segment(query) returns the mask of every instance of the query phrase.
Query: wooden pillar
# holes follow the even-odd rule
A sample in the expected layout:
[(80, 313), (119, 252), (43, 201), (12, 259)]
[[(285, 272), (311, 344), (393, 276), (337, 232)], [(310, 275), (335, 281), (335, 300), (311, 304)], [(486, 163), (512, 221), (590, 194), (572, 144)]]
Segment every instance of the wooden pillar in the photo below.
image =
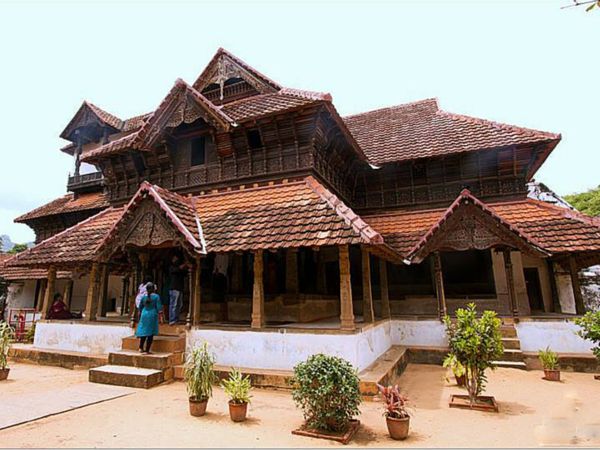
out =
[(439, 252), (434, 252), (434, 269), (435, 287), (438, 306), (438, 314), (441, 321), (447, 314), (447, 310), (445, 294), (442, 267), (441, 256)]
[(35, 300), (35, 307), (37, 311), (41, 312), (43, 308), (44, 301), (46, 289), (47, 289), (47, 279), (40, 279), (39, 282), (39, 289), (37, 293), (37, 296)]
[(389, 292), (387, 272), (387, 262), (383, 259), (379, 259), (380, 288), (381, 292), (381, 299), (382, 317), (387, 318), (391, 318), (391, 313), (389, 299)]
[(49, 266), (47, 274), (47, 284), (45, 292), (44, 299), (41, 311), (41, 317), (46, 319), (53, 301), (53, 299), (55, 292), (56, 272), (56, 268), (53, 266)]
[(585, 314), (585, 307), (582, 294), (578, 273), (576, 261), (573, 256), (569, 256), (568, 264), (570, 273), (573, 292), (575, 302), (576, 314), (580, 315)]
[(194, 279), (193, 302), (193, 325), (199, 325), (201, 318), (200, 312), (201, 304), (201, 258), (198, 256), (196, 259), (196, 264), (194, 272)]
[(107, 307), (108, 285), (109, 269), (108, 264), (100, 264), (99, 289), (99, 296), (97, 316), (102, 317), (106, 317)]
[(286, 251), (286, 266), (285, 270), (286, 282), (286, 293), (291, 294), (298, 294), (298, 266), (297, 262), (298, 258), (298, 248), (287, 248)]
[(369, 251), (365, 247), (361, 247), (362, 262), (361, 266), (362, 270), (363, 310), (363, 318), (364, 322), (374, 322), (375, 320), (372, 292), (371, 272), (370, 257)]
[(63, 295), (63, 300), (66, 305), (70, 309), (72, 301), (72, 296), (73, 286), (74, 282), (73, 279), (69, 279), (65, 285)]
[(99, 264), (95, 261), (92, 265), (91, 270), (89, 276), (89, 283), (88, 287), (85, 311), (85, 321), (91, 321), (95, 320), (98, 308), (99, 288), (99, 279), (100, 271)]
[(263, 255), (263, 250), (258, 250), (254, 252), (254, 260), (253, 269), (254, 274), (252, 308), (252, 315), (251, 328), (263, 328), (265, 324), (264, 303), (264, 285), (263, 274), (264, 270)]
[(190, 266), (188, 269), (189, 296), (188, 299), (188, 312), (186, 318), (186, 328), (191, 329), (194, 312), (193, 307), (194, 309), (195, 291), (195, 278), (194, 273), (196, 270), (195, 268)]
[(509, 302), (511, 313), (513, 317), (518, 317), (519, 313), (518, 312), (517, 298), (516, 296), (514, 278), (512, 261), (511, 250), (509, 249), (503, 249), (503, 254), (505, 266), (506, 279), (508, 291)]
[(351, 281), (350, 268), (349, 249), (347, 245), (343, 245), (338, 247), (339, 253), (340, 290), (340, 317), (341, 329), (346, 330), (354, 330), (355, 326), (353, 310)]

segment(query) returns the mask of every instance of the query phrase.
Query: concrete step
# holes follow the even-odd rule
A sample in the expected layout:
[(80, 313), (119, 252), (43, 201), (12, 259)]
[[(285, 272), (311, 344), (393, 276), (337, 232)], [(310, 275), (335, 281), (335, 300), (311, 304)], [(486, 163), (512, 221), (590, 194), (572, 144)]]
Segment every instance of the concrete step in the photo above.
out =
[(366, 398), (371, 399), (378, 394), (377, 384), (386, 385), (391, 385), (396, 383), (397, 379), (404, 371), (408, 363), (409, 355), (406, 347), (398, 346), (392, 346), (368, 367), (359, 373), (360, 385), (361, 394)]
[(159, 324), (159, 335), (174, 336), (184, 336), (186, 333), (186, 326), (178, 324), (176, 325), (171, 325), (167, 323), (162, 323), (164, 324)]
[(160, 370), (112, 365), (107, 365), (94, 368), (89, 370), (89, 382), (147, 389), (159, 384), (164, 381), (164, 373)]
[(502, 338), (502, 342), (505, 349), (509, 349), (520, 350), (520, 340), (517, 338)]
[[(154, 337), (154, 338), (151, 350), (160, 353), (170, 353), (185, 352), (186, 339), (185, 336), (171, 336), (159, 335)], [(123, 338), (122, 343), (122, 350), (138, 350), (139, 346), (139, 339), (134, 336)]]
[(492, 364), (493, 365), (497, 367), (510, 368), (525, 370), (527, 368), (525, 363), (520, 361), (493, 361)]
[(503, 338), (517, 338), (517, 332), (514, 326), (515, 325), (501, 325), (500, 331)]
[(71, 369), (87, 369), (100, 366), (107, 364), (108, 360), (106, 354), (98, 355), (78, 352), (59, 350), (53, 350), (36, 348), (31, 344), (22, 344), (16, 343), (11, 346), (8, 354), (12, 361), (21, 362), (33, 363), (41, 365), (56, 366)]
[(142, 354), (134, 350), (121, 350), (121, 351), (109, 353), (108, 362), (111, 365), (125, 366), (161, 370), (183, 363), (183, 352), (169, 353), (162, 353)]
[(522, 351), (518, 349), (505, 349), (502, 358), (503, 361), (507, 361), (522, 362), (524, 359)]

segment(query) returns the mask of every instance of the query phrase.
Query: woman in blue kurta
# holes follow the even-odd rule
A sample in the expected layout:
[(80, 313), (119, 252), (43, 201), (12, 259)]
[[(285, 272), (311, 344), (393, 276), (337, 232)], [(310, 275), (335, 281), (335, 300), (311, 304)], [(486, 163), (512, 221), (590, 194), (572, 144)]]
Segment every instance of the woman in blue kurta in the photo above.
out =
[(147, 293), (142, 298), (140, 302), (140, 310), (141, 308), (140, 320), (136, 332), (136, 336), (140, 338), (140, 342), (139, 349), (140, 353), (150, 353), (150, 349), (153, 341), (153, 337), (159, 333), (159, 313), (161, 310), (162, 306), (159, 295), (155, 293), (157, 287), (152, 283), (148, 283), (146, 286)]

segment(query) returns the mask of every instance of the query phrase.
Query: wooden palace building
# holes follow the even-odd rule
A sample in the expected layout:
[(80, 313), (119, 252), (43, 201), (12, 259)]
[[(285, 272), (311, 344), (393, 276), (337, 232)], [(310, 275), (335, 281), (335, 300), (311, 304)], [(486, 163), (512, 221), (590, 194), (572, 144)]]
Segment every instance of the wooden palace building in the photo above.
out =
[[(63, 292), (71, 310), (83, 312), (83, 319), (63, 322), (41, 320), (36, 331), (36, 346), (105, 353), (119, 347), (115, 340), (132, 334), (127, 322), (134, 317), (134, 298), (141, 279), (151, 277), (162, 291), (171, 256), (178, 252), (189, 264), (181, 321), (187, 324), (188, 346), (198, 339), (209, 340), (219, 351), (220, 362), (231, 362), (223, 354), (233, 352), (240, 365), (266, 366), (259, 359), (285, 354), (281, 363), (273, 360), (269, 367), (289, 368), (304, 352), (322, 350), (342, 354), (356, 344), (353, 362), (363, 368), (393, 344), (436, 345), (444, 339), (439, 318), (470, 302), (524, 322), (536, 317), (564, 317), (585, 311), (577, 271), (600, 261), (600, 228), (595, 220), (576, 211), (527, 197), (527, 184), (559, 142), (562, 136), (442, 111), (434, 98), (343, 117), (339, 115), (329, 94), (283, 87), (221, 48), (192, 85), (179, 79), (153, 112), (124, 120), (85, 101), (60, 135), (70, 143), (60, 150), (74, 157), (74, 175), (68, 177), (68, 194), (15, 219), (36, 231), (36, 246), (2, 263), (0, 274), (20, 288), (20, 306), (37, 308), (44, 320), (55, 292)], [(334, 341), (337, 336), (355, 341)]]

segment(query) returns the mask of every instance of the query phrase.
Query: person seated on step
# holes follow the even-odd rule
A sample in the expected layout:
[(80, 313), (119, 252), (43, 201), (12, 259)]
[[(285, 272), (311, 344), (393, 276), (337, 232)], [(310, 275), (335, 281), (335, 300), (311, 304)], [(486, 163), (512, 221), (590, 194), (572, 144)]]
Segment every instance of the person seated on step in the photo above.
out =
[(157, 288), (151, 281), (145, 285), (146, 293), (141, 299), (140, 306), (141, 311), (140, 318), (136, 332), (136, 336), (140, 339), (139, 349), (140, 353), (144, 353), (151, 354), (150, 350), (153, 342), (153, 337), (159, 334), (159, 313), (161, 312), (162, 304), (159, 296), (156, 292)]
[(54, 296), (52, 305), (51, 306), (47, 318), (53, 320), (61, 320), (78, 319), (82, 318), (81, 313), (73, 313), (69, 310), (68, 306), (64, 303), (62, 295), (60, 293), (56, 293)]

